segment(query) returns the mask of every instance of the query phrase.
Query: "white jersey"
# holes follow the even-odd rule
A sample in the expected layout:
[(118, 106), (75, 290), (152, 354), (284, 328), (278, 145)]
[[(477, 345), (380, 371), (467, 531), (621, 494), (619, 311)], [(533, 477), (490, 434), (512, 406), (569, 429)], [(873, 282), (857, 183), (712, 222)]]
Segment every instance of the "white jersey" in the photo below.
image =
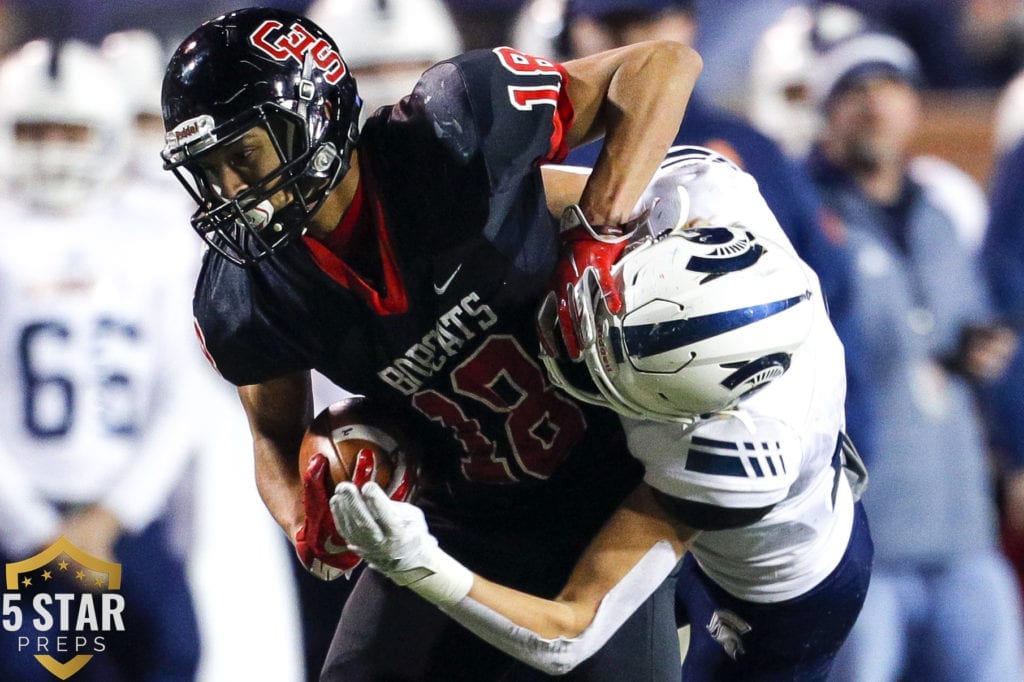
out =
[[(739, 402), (735, 409), (690, 425), (623, 419), (632, 453), (646, 465), (645, 481), (655, 489), (677, 498), (728, 508), (756, 508), (775, 505), (763, 519), (746, 527), (700, 533), (690, 551), (707, 575), (732, 595), (754, 602), (779, 602), (807, 592), (833, 571), (845, 551), (852, 527), (853, 503), (848, 481), (833, 464), (839, 434), (844, 425), (845, 368), (842, 345), (830, 324), (816, 276), (809, 271), (817, 313), (808, 339), (794, 355), (790, 369), (767, 386)], [(741, 224), (776, 243), (792, 247), (761, 197), (753, 178), (726, 161), (696, 155), (690, 162), (678, 165), (679, 179), (688, 191), (690, 223), (725, 225)]]
[(142, 526), (155, 516), (182, 470), (193, 444), (194, 413), (179, 414), (188, 397), (189, 379), (199, 368), (189, 312), (191, 278), (199, 256), (179, 214), (165, 216), (167, 203), (155, 197), (123, 192), (69, 216), (39, 214), (9, 203), (3, 205), (4, 245), (0, 252), (0, 456), (13, 491), (4, 490), (0, 519), (10, 545), (17, 546), (11, 534), (23, 531), (22, 545), (40, 542), (51, 529), (17, 522), (32, 511), (56, 504), (104, 503), (131, 530)]

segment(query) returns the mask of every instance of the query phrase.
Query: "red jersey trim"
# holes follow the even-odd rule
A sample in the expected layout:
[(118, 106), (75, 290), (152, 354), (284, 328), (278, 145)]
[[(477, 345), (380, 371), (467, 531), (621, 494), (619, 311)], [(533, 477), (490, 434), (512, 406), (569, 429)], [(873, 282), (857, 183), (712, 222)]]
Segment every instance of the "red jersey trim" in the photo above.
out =
[(575, 111), (568, 94), (569, 77), (563, 65), (559, 63), (553, 62), (561, 77), (561, 85), (556, 106), (552, 119), (553, 129), (550, 139), (549, 153), (537, 162), (538, 164), (557, 163), (563, 162), (569, 153), (568, 134), (572, 127), (575, 116)]
[(214, 358), (208, 349), (205, 337), (197, 318), (193, 317), (194, 330), (198, 339), (202, 353), (213, 369), (223, 378)]
[(369, 208), (380, 254), (385, 287), (387, 294), (383, 296), (345, 263), (334, 251), (341, 249), (347, 241), (352, 229), (367, 209), (362, 178), (368, 177), (364, 168), (360, 166), (362, 177), (352, 201), (336, 227), (323, 242), (306, 235), (303, 240), (309, 249), (316, 264), (337, 283), (356, 294), (378, 315), (400, 314), (406, 312), (409, 306), (407, 291), (399, 271), (398, 262), (385, 222), (381, 205), (377, 197), (370, 197)]

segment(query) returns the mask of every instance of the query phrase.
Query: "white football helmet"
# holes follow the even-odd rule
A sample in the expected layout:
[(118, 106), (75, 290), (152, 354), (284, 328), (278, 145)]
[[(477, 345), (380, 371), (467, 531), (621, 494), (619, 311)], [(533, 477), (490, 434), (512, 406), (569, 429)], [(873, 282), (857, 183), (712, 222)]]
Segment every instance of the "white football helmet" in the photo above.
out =
[(462, 51), (461, 38), (442, 0), (316, 0), (305, 14), (334, 38), (355, 78), (365, 114), (371, 114), (380, 106), (392, 104), (411, 92), (423, 71), (438, 62), (456, 55)]
[[(585, 274), (575, 292), (584, 365), (593, 387), (583, 386), (577, 371), (542, 348), (541, 357), (554, 383), (579, 400), (609, 407), (626, 416), (642, 419), (691, 422), (703, 415), (728, 409), (744, 396), (786, 373), (795, 351), (808, 336), (813, 318), (812, 287), (803, 265), (788, 250), (754, 234), (742, 226), (674, 228), (658, 236), (646, 235), (635, 240), (612, 268), (624, 305), (620, 314), (610, 313), (592, 270)], [(542, 305), (538, 321), (541, 335), (558, 334), (553, 296)]]
[(993, 135), (994, 151), (997, 156), (1001, 156), (1014, 149), (1024, 136), (1024, 71), (1019, 71), (1003, 88), (999, 94), (996, 105)]
[(821, 127), (821, 118), (811, 91), (810, 81), (820, 50), (865, 28), (866, 20), (854, 9), (835, 3), (825, 3), (815, 8), (799, 5), (788, 8), (759, 38), (752, 53), (747, 110), (748, 118), (755, 127), (774, 140), (792, 157), (805, 156)]
[(147, 179), (173, 183), (173, 175), (164, 171), (160, 153), (164, 146), (165, 138), (161, 108), (161, 88), (165, 67), (170, 55), (156, 34), (148, 30), (136, 29), (111, 33), (104, 38), (100, 46), (101, 52), (118, 74), (126, 89), (134, 118), (131, 138), (130, 161), (132, 172)]
[[(126, 92), (109, 66), (94, 48), (78, 41), (69, 41), (56, 47), (50, 42), (40, 40), (28, 43), (5, 59), (0, 69), (0, 157), (14, 196), (39, 208), (50, 210), (69, 210), (90, 199), (95, 192), (122, 172), (126, 162), (130, 127), (130, 112)], [(62, 134), (47, 132), (49, 126), (61, 126)]]

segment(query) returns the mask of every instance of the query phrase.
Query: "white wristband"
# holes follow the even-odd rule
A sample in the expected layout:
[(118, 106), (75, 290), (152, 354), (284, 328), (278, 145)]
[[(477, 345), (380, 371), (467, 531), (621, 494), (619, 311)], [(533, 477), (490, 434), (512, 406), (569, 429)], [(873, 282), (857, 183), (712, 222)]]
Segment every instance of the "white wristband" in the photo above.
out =
[(404, 571), (386, 572), (387, 576), (398, 585), (405, 586), (429, 601), (443, 608), (452, 606), (467, 596), (473, 584), (473, 573), (467, 568), (435, 545), (423, 559), (423, 565)]

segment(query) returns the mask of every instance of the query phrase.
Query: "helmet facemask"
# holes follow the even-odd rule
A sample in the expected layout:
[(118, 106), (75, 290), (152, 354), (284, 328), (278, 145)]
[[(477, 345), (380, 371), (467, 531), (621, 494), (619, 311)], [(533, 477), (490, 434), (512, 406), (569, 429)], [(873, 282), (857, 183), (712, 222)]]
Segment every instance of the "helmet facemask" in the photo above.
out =
[[(610, 408), (629, 418), (691, 423), (705, 415), (731, 408), (741, 399), (788, 371), (793, 354), (808, 336), (812, 315), (810, 284), (799, 262), (783, 248), (736, 226), (675, 229), (636, 240), (625, 250), (612, 271), (625, 305), (617, 315), (609, 310), (596, 275), (586, 271), (573, 292), (587, 381), (579, 382), (579, 375), (542, 345), (541, 358), (553, 383), (579, 400)], [(540, 309), (538, 324), (542, 337), (558, 323), (548, 304)]]
[[(209, 245), (230, 261), (246, 267), (267, 257), (305, 231), (306, 222), (319, 210), (330, 191), (348, 170), (356, 130), (350, 132), (351, 142), (341, 153), (331, 141), (311, 146), (310, 141), (320, 139), (326, 126), (326, 116), (314, 113), (304, 117), (276, 103), (265, 103), (217, 127), (210, 116), (201, 116), (186, 122), (167, 134), (167, 145), (164, 151), (165, 168), (172, 171), (200, 207), (192, 216), (192, 226)], [(237, 143), (250, 132), (258, 129), (266, 134), (277, 160), (276, 167), (249, 181), (244, 189), (231, 198), (226, 197), (202, 164), (215, 153)]]
[[(354, 81), (333, 40), (310, 20), (287, 11), (263, 8), (245, 8), (204, 23), (180, 44), (166, 70), (161, 97), (166, 139), (162, 155), (165, 169), (172, 171), (200, 206), (192, 218), (193, 227), (214, 250), (236, 265), (250, 266), (278, 252), (300, 235), (348, 170), (358, 134), (358, 119), (361, 103)], [(258, 131), (258, 141), (249, 134)]]

